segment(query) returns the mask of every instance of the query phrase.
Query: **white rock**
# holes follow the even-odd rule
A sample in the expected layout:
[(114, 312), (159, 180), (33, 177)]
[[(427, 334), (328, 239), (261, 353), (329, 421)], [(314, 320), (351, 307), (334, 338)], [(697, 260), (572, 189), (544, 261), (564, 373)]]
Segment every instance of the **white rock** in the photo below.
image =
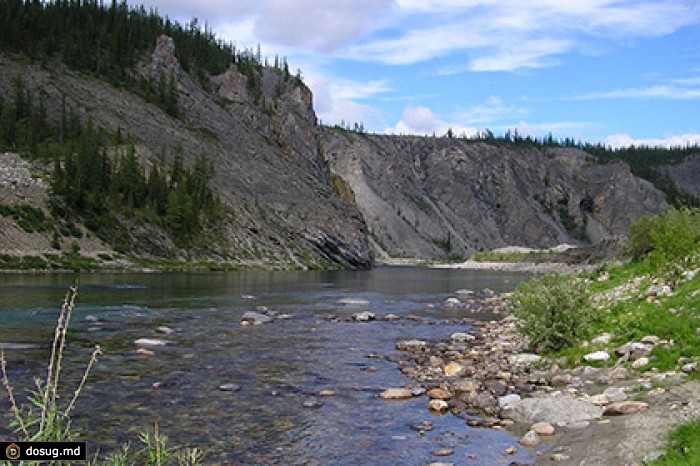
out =
[(547, 422), (553, 425), (557, 425), (561, 423), (567, 424), (594, 419), (598, 419), (602, 417), (603, 409), (591, 403), (565, 395), (553, 398), (526, 398), (510, 406), (510, 408), (507, 413), (507, 417), (517, 422), (531, 423), (542, 422)]
[(458, 299), (453, 297), (449, 298), (447, 298), (444, 303), (446, 307), (447, 306), (449, 307), (454, 306), (459, 304), (462, 302)]
[(452, 334), (450, 338), (454, 341), (461, 342), (473, 341), (477, 338), (473, 335), (466, 333), (458, 332)]
[(540, 422), (533, 424), (529, 429), (534, 432), (540, 436), (551, 436), (555, 434), (555, 428), (551, 424), (544, 422)]
[(646, 336), (640, 340), (642, 341), (640, 342), (654, 345), (658, 345), (661, 341), (660, 337), (653, 335), (649, 335), (651, 336)]
[(165, 346), (169, 344), (170, 344), (170, 342), (165, 340), (155, 339), (143, 338), (141, 338), (134, 341), (134, 343), (138, 346)]
[(610, 402), (621, 402), (627, 400), (628, 396), (623, 388), (619, 387), (609, 387), (604, 390), (603, 394), (609, 398)]
[(609, 344), (612, 339), (612, 335), (609, 333), (605, 333), (592, 339), (591, 342), (593, 344), (599, 344), (604, 345)]
[(696, 372), (698, 368), (698, 363), (693, 362), (695, 363), (689, 363), (682, 366), (682, 371), (686, 373), (689, 373)]
[(527, 447), (534, 447), (538, 446), (541, 442), (539, 435), (535, 432), (531, 430), (526, 433), (519, 441), (520, 444)]
[(450, 362), (449, 364), (443, 367), (443, 371), (446, 376), (451, 377), (449, 376), (454, 376), (462, 374), (465, 370), (464, 366), (456, 362)]
[(610, 355), (605, 351), (595, 351), (597, 352), (590, 353), (583, 356), (584, 360), (591, 362), (602, 361), (609, 361), (610, 359)]
[(509, 360), (511, 364), (521, 365), (525, 365), (539, 362), (543, 359), (541, 356), (534, 354), (526, 353), (523, 353), (512, 356)]
[(508, 407), (517, 403), (521, 401), (521, 396), (517, 394), (507, 394), (509, 395), (505, 395), (498, 398), (498, 403), (501, 408), (508, 408)]
[(422, 340), (417, 340), (406, 340), (400, 341), (396, 343), (396, 349), (400, 351), (416, 351), (427, 347), (427, 342)]
[(435, 399), (431, 399), (429, 403), (429, 409), (432, 411), (441, 413), (447, 411), (449, 406), (447, 402), (443, 400)]
[(408, 399), (413, 397), (413, 394), (411, 390), (403, 388), (390, 388), (381, 393), (380, 397), (384, 399), (396, 400), (403, 399)]
[(608, 404), (609, 402), (610, 404), (610, 399), (604, 394), (596, 394), (598, 395), (593, 395), (586, 398), (585, 397), (585, 401), (587, 401), (599, 406), (603, 406)]
[(650, 360), (648, 357), (643, 357), (636, 360), (632, 363), (632, 368), (637, 369), (639, 369), (649, 364)]
[(376, 319), (376, 315), (374, 313), (367, 311), (362, 312), (356, 313), (352, 315), (352, 319), (357, 322), (367, 322), (372, 321)]

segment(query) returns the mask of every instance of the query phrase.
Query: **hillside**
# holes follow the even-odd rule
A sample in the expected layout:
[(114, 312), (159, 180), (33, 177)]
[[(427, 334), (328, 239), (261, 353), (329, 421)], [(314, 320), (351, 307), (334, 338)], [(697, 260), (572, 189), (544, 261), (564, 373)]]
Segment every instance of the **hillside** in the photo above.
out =
[[(72, 70), (55, 60), (42, 65), (6, 55), (0, 58), (0, 92), (11, 96), (13, 79), (21, 75), (25, 87), (40, 94), (50, 120), (60, 120), (62, 106), (68, 106), (84, 121), (90, 119), (94, 125), (109, 133), (123, 132), (135, 140), (142, 165), (168, 165), (179, 155), (190, 168), (201, 153), (214, 168), (212, 184), (228, 211), (219, 231), (187, 249), (178, 248), (157, 225), (139, 223), (124, 217), (120, 219), (130, 236), (127, 253), (155, 258), (202, 260), (236, 260), (244, 263), (288, 267), (328, 263), (346, 266), (365, 267), (371, 264), (372, 256), (365, 240), (364, 222), (355, 207), (342, 201), (330, 185), (327, 165), (318, 152), (315, 136), (316, 123), (309, 90), (294, 80), (287, 81), (272, 68), (262, 68), (262, 93), (275, 108), (271, 109), (256, 104), (247, 86), (246, 77), (233, 65), (223, 74), (211, 78), (212, 92), (205, 91), (178, 63), (173, 40), (162, 35), (153, 53), (140, 63), (138, 72), (147, 77), (174, 75), (176, 82), (180, 117), (173, 117), (157, 105), (150, 104), (134, 93)], [(32, 233), (36, 241), (24, 240), (24, 244), (37, 243), (39, 252), (46, 252), (48, 234)], [(17, 253), (14, 242), (4, 239), (0, 245), (1, 253)], [(98, 251), (77, 237), (83, 252)], [(33, 172), (40, 168), (41, 163), (33, 162)]]
[[(616, 152), (601, 148), (525, 140), (372, 135), (318, 125), (311, 92), (299, 76), (290, 75), (286, 59), (263, 60), (259, 52), (235, 50), (195, 24), (184, 26), (119, 3), (106, 8), (95, 2), (26, 3), (0, 0), (0, 7), (13, 27), (0, 31), (0, 165), (0, 268), (90, 268), (91, 262), (75, 262), (83, 255), (119, 268), (129, 260), (203, 262), (209, 266), (294, 268), (371, 267), (375, 257), (456, 258), (503, 246), (549, 247), (564, 243), (585, 245), (628, 234), (631, 223), (684, 199), (698, 199), (697, 151), (691, 148), (666, 153), (662, 150)], [(36, 33), (47, 24), (54, 24), (45, 36)]]
[(650, 183), (633, 175), (626, 163), (595, 164), (592, 156), (576, 148), (515, 147), (511, 144), (443, 138), (365, 135), (336, 129), (328, 129), (323, 132), (322, 147), (333, 171), (349, 185), (367, 222), (373, 239), (378, 248), (390, 256), (424, 257), (467, 256), (475, 251), (514, 245), (545, 248), (564, 243), (575, 244), (598, 243), (604, 239), (627, 234), (632, 223), (641, 217), (657, 213), (667, 206), (663, 194)]

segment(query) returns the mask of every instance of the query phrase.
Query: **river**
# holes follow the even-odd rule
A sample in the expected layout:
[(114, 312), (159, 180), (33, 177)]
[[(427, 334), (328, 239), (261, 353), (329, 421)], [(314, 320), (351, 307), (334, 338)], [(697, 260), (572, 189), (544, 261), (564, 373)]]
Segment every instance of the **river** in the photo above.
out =
[[(70, 397), (95, 344), (103, 350), (73, 414), (73, 426), (87, 442), (90, 453), (112, 451), (126, 441), (137, 447), (140, 431), (152, 430), (155, 422), (171, 443), (205, 449), (207, 464), (361, 465), (366, 464), (424, 465), (441, 459), (431, 453), (442, 448), (454, 448), (454, 454), (443, 460), (459, 464), (494, 464), (533, 460), (525, 448), (508, 458), (501, 452), (518, 442), (507, 432), (472, 428), (455, 416), (430, 414), (425, 396), (403, 401), (386, 401), (377, 396), (382, 390), (411, 383), (397, 368), (395, 342), (404, 339), (441, 339), (466, 328), (463, 312), (441, 306), (458, 289), (509, 291), (527, 276), (516, 273), (417, 268), (379, 268), (368, 271), (182, 273), (162, 274), (0, 275), (0, 344), (23, 343), (40, 345), (38, 349), (5, 350), (9, 374), (18, 396), (32, 384), (32, 378), (44, 374), (57, 313), (68, 286), (78, 282), (79, 292), (64, 363), (64, 402)], [(349, 318), (358, 308), (338, 303), (342, 298), (358, 298), (370, 301), (365, 308), (379, 317), (393, 312), (401, 320), (357, 323), (331, 317)], [(241, 327), (241, 315), (257, 306), (265, 306), (292, 316), (263, 326)], [(166, 339), (170, 345), (152, 348), (154, 356), (138, 355), (134, 341), (140, 338)], [(422, 434), (411, 427), (428, 420), (435, 428)], [(10, 406), (1, 387), (0, 409), (7, 414)], [(0, 439), (12, 437), (6, 422), (0, 426)], [(238, 391), (220, 391), (222, 384), (238, 384)], [(169, 335), (155, 333), (163, 325), (175, 330)], [(321, 390), (332, 390), (336, 396), (317, 396)]]

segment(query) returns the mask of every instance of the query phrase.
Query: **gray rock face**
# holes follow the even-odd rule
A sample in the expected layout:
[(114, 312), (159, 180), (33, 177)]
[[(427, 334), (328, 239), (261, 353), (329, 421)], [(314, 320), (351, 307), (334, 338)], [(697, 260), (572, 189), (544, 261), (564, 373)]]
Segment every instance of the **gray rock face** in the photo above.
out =
[(476, 250), (514, 245), (542, 248), (564, 243), (579, 244), (587, 236), (594, 244), (608, 237), (627, 234), (631, 224), (642, 216), (657, 213), (666, 206), (664, 196), (649, 183), (633, 176), (627, 164), (593, 165), (585, 152), (574, 149), (517, 149), (480, 142), (438, 138), (361, 135), (327, 129), (322, 132), (321, 150), (332, 170), (352, 188), (358, 206), (366, 220), (379, 249), (393, 256), (438, 257), (447, 253), (467, 255)]
[[(154, 53), (145, 56), (134, 75), (155, 79), (175, 77), (180, 117), (175, 118), (131, 92), (74, 72), (54, 61), (45, 65), (24, 63), (0, 54), (0, 94), (9, 95), (14, 77), (21, 75), (27, 87), (34, 92), (41, 88), (49, 118), (60, 122), (63, 94), (66, 103), (82, 120), (90, 117), (94, 125), (114, 134), (119, 129), (137, 142), (137, 153), (146, 168), (155, 162), (168, 166), (180, 151), (185, 165), (192, 166), (198, 154), (205, 154), (214, 168), (213, 186), (229, 211), (215, 235), (217, 240), (186, 250), (176, 247), (156, 225), (128, 224), (133, 219), (122, 219), (135, 240), (133, 254), (157, 258), (176, 258), (186, 260), (234, 260), (246, 263), (289, 268), (307, 264), (326, 264), (354, 267), (370, 267), (373, 261), (364, 220), (354, 204), (342, 200), (330, 180), (328, 166), (319, 152), (318, 131), (310, 90), (271, 68), (264, 68), (261, 77), (263, 103), (254, 101), (246, 85), (246, 78), (234, 66), (212, 81), (207, 91), (180, 66), (176, 53), (177, 43), (163, 35), (154, 46)], [(22, 244), (19, 238), (12, 238), (12, 244)]]
[(693, 195), (700, 197), (700, 155), (695, 155), (680, 163), (675, 165), (664, 167), (664, 171), (666, 171), (679, 189)]
[(603, 408), (594, 404), (576, 399), (568, 396), (560, 396), (549, 398), (528, 398), (509, 405), (508, 418), (518, 422), (528, 423), (545, 422), (554, 425), (570, 424), (593, 419), (598, 419), (602, 417), (604, 410)]

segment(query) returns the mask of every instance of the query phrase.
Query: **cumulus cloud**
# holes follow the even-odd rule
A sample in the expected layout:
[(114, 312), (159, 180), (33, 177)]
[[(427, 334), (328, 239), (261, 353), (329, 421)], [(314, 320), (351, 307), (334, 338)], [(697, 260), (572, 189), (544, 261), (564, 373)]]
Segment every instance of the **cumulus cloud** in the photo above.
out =
[(160, 13), (185, 21), (197, 16), (202, 24), (206, 22), (219, 30), (223, 30), (227, 39), (242, 42), (241, 38), (228, 35), (247, 17), (247, 32), (252, 31), (255, 40), (264, 44), (308, 50), (325, 53), (335, 51), (352, 42), (376, 27), (378, 21), (390, 11), (393, 5), (392, 0), (299, 0), (292, 2), (285, 0), (260, 0), (253, 2), (246, 0), (202, 0), (195, 2), (180, 0), (144, 0), (147, 6), (157, 7)]
[(321, 71), (313, 70), (306, 75), (306, 81), (314, 94), (314, 107), (318, 117), (323, 123), (332, 125), (344, 123), (351, 125), (355, 123), (362, 123), (365, 128), (375, 131), (381, 129), (385, 125), (382, 112), (374, 106), (356, 101), (373, 97), (391, 90), (387, 81), (373, 81), (361, 82), (329, 76)]
[(627, 134), (615, 134), (607, 136), (602, 142), (605, 145), (614, 148), (621, 148), (635, 146), (640, 146), (663, 147), (669, 148), (674, 147), (683, 147), (696, 145), (700, 145), (700, 134), (691, 134), (675, 135), (664, 138), (655, 138), (637, 139)]
[(450, 122), (440, 119), (430, 108), (422, 106), (407, 107), (403, 113), (402, 118), (395, 126), (385, 129), (385, 133), (390, 134), (444, 135), (451, 129), (454, 135), (459, 136), (473, 137), (479, 133), (479, 129), (456, 122)]
[(330, 52), (338, 49), (342, 46), (355, 40), (367, 32), (375, 25), (377, 18), (386, 13), (391, 5), (391, 0), (299, 0), (292, 2), (285, 0), (268, 0), (257, 24), (257, 31), (262, 40), (266, 41), (310, 48), (322, 52)]

